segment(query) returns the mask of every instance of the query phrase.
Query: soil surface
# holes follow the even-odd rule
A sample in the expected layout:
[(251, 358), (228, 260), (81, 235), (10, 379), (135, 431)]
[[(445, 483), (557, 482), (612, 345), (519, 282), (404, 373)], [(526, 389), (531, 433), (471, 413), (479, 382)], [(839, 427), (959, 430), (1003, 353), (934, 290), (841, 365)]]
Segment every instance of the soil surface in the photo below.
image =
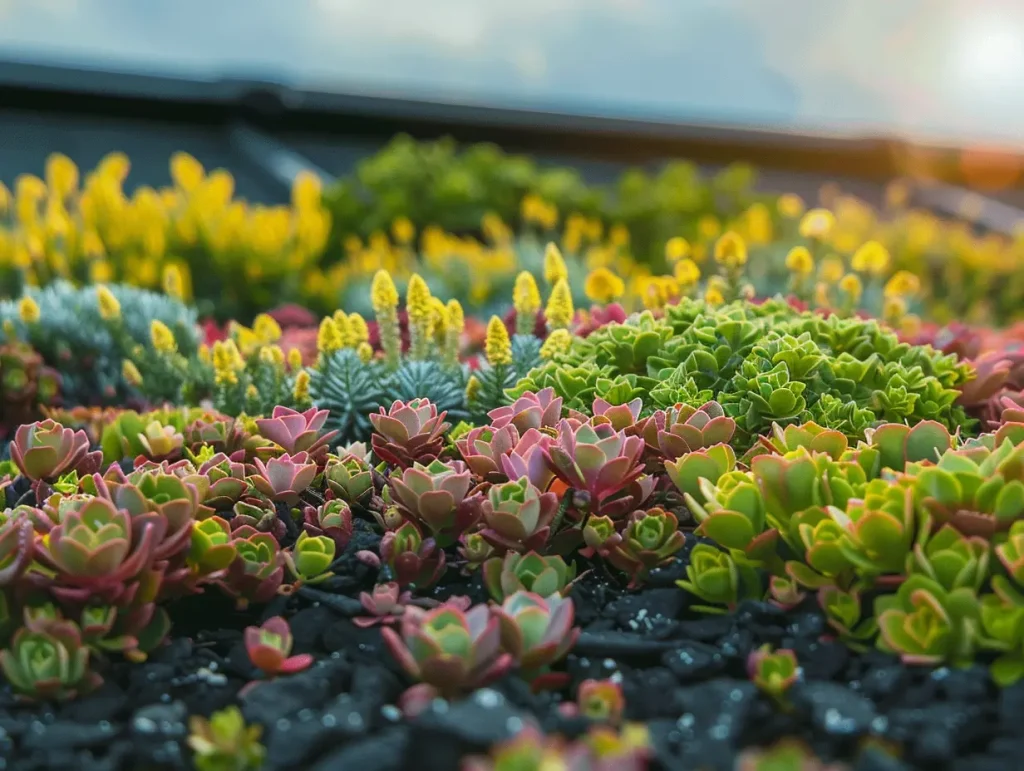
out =
[[(372, 587), (378, 575), (354, 557), (357, 550), (376, 547), (377, 537), (363, 521), (328, 581), (242, 614), (214, 590), (171, 605), (174, 626), (170, 642), (140, 665), (111, 659), (98, 667), (106, 680), (100, 689), (69, 704), (19, 704), (6, 689), (0, 690), (0, 769), (19, 771), (125, 771), (191, 768), (186, 719), (238, 703), (247, 719), (263, 725), (268, 769), (348, 769), (453, 771), (464, 755), (485, 752), (490, 745), (514, 735), (530, 720), (571, 737), (586, 731), (586, 719), (564, 717), (557, 708), (587, 678), (621, 677), (628, 719), (647, 722), (654, 750), (650, 769), (732, 771), (739, 750), (787, 736), (800, 737), (825, 760), (843, 760), (859, 771), (920, 769), (988, 771), (1019, 769), (1024, 757), (1024, 682), (1000, 691), (980, 664), (968, 669), (904, 667), (896, 658), (874, 650), (858, 654), (832, 639), (823, 617), (810, 602), (787, 612), (764, 602), (745, 602), (728, 615), (710, 616), (691, 611), (692, 596), (676, 587), (695, 537), (672, 565), (654, 572), (644, 590), (627, 592), (598, 566), (575, 585), (572, 592), (582, 633), (574, 650), (562, 665), (571, 678), (565, 691), (534, 694), (514, 673), (458, 703), (436, 702), (413, 720), (405, 720), (393, 705), (408, 682), (383, 645), (379, 627), (359, 628), (351, 620), (363, 614), (357, 594)], [(242, 629), (278, 613), (289, 619), (295, 640), (294, 653), (312, 653), (317, 661), (309, 670), (238, 691), (256, 676), (242, 644)], [(780, 709), (747, 679), (746, 656), (764, 643), (796, 651), (803, 677), (789, 690), (787, 709)], [(450, 569), (434, 597), (468, 594), (476, 603), (487, 599), (478, 577), (467, 579)]]

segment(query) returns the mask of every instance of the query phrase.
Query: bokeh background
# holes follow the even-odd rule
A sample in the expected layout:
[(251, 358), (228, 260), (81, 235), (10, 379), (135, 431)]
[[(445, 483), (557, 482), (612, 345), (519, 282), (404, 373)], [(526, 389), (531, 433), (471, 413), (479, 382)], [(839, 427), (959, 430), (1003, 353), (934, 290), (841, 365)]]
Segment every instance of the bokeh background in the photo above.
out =
[(0, 58), (202, 77), (255, 77), (318, 88), (406, 95), (584, 113), (859, 134), (899, 135), (919, 141), (989, 143), (1012, 148), (1024, 148), (1024, 2), (1017, 0), (542, 0), (175, 0), (0, 0)]

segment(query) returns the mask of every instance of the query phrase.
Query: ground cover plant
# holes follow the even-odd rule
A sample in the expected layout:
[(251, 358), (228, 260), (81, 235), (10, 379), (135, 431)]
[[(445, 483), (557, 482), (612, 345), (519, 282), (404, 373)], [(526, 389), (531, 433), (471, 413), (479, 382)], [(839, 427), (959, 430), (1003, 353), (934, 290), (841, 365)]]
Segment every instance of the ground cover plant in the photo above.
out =
[[(484, 148), (462, 154), (400, 142), (324, 198), (304, 179), (289, 210), (261, 210), (231, 201), (228, 179), (177, 157), (174, 190), (117, 197), (125, 160), (111, 158), (81, 186), (65, 158), (51, 161), (45, 185), (23, 180), (9, 201), (0, 246), (13, 295), (0, 305), (4, 451), (0, 464), (0, 749), (10, 768), (399, 769), (792, 769), (1015, 768), (1021, 752), (1017, 715), (1024, 696), (1024, 374), (1021, 331), (942, 323), (953, 299), (936, 295), (926, 270), (908, 271), (911, 214), (876, 224), (889, 235), (836, 245), (846, 215), (786, 198), (757, 199), (737, 171), (719, 178), (667, 220), (636, 202), (679, 187), (678, 169), (644, 188), (624, 177), (618, 200)], [(283, 228), (267, 255), (299, 248), (292, 275), (319, 259), (316, 247), (407, 217), (386, 245), (342, 249), (352, 295), (335, 294), (326, 315), (275, 302), (309, 295), (237, 295), (252, 318), (205, 320), (193, 264), (218, 242), (237, 267), (260, 263), (218, 230), (221, 204), (241, 223), (268, 217)], [(423, 242), (434, 223), (495, 241), (471, 260), (514, 259), (487, 275), (487, 298), (449, 295), (438, 276), (463, 259)], [(124, 277), (131, 239), (151, 239), (165, 227), (178, 230), (138, 286), (102, 280)], [(375, 204), (373, 195), (388, 172), (421, 196)], [(730, 193), (718, 232), (687, 230), (718, 205)], [(991, 319), (1013, 317), (980, 282)], [(142, 210), (161, 227), (120, 233)], [(460, 179), (489, 179), (483, 193), (458, 193)], [(566, 200), (582, 212), (555, 234)], [(645, 251), (622, 261), (633, 232)], [(43, 256), (22, 253), (31, 230)], [(29, 226), (45, 213), (46, 238)], [(427, 161), (412, 175), (409, 157)]]

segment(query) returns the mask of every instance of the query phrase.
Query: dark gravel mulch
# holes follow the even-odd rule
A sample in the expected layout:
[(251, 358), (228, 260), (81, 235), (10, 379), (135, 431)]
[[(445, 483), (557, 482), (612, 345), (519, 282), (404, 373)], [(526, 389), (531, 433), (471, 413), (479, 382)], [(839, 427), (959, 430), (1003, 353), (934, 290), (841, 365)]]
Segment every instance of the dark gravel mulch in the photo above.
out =
[[(572, 679), (566, 692), (535, 694), (513, 674), (457, 703), (436, 703), (414, 719), (404, 721), (393, 704), (408, 683), (382, 644), (379, 628), (360, 629), (350, 619), (363, 613), (356, 598), (376, 577), (352, 556), (376, 537), (362, 529), (339, 561), (336, 578), (242, 614), (214, 591), (173, 605), (173, 640), (143, 664), (109, 662), (99, 691), (62, 705), (23, 705), (0, 689), (0, 769), (100, 771), (190, 769), (187, 718), (239, 702), (247, 719), (263, 724), (268, 769), (349, 769), (451, 771), (467, 753), (478, 753), (518, 732), (529, 719), (572, 737), (586, 731), (586, 720), (566, 717), (556, 708), (586, 678), (620, 677), (627, 702), (627, 719), (647, 722), (655, 752), (650, 769), (731, 771), (739, 750), (790, 735), (802, 739), (824, 759), (852, 761), (857, 771), (892, 771), (909, 768), (984, 771), (1020, 768), (1024, 751), (1024, 682), (1000, 692), (980, 665), (966, 670), (911, 668), (876, 650), (858, 654), (827, 638), (827, 625), (811, 603), (786, 612), (766, 603), (746, 602), (729, 615), (707, 616), (690, 611), (691, 596), (673, 585), (685, 569), (683, 560), (654, 573), (646, 589), (627, 594), (598, 569), (585, 576), (572, 590), (583, 635), (564, 665)], [(314, 653), (317, 663), (300, 674), (259, 684), (239, 699), (238, 690), (255, 676), (242, 643), (243, 627), (280, 613), (290, 619), (297, 653)], [(788, 693), (789, 710), (780, 710), (747, 679), (746, 656), (764, 643), (795, 650), (804, 676)], [(452, 572), (435, 595), (466, 594), (481, 602), (486, 596), (477, 579), (465, 579)]]

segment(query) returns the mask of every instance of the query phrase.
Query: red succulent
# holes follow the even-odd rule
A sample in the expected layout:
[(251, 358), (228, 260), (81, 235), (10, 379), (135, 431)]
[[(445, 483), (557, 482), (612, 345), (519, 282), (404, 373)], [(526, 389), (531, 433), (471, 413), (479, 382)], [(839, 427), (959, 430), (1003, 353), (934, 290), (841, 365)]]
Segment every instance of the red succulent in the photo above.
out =
[(245, 646), (251, 663), (267, 677), (272, 677), (296, 673), (308, 668), (313, 662), (313, 657), (308, 654), (290, 655), (293, 644), (293, 639), (288, 622), (280, 616), (274, 616), (266, 621), (259, 627), (253, 626), (247, 627), (244, 633)]
[(378, 413), (369, 415), (374, 431), (370, 439), (374, 454), (383, 461), (402, 468), (410, 468), (415, 462), (428, 463), (438, 458), (444, 446), (444, 433), (451, 426), (444, 422), (445, 412), (438, 413), (436, 406), (426, 398), (417, 398), (406, 403), (396, 400), (386, 412), (382, 406)]
[(48, 418), (43, 421), (19, 426), (10, 447), (11, 457), (23, 475), (32, 481), (53, 480), (70, 471), (76, 471), (81, 475), (92, 473), (98, 470), (102, 455), (101, 451), (89, 452), (90, 441), (84, 430), (74, 431)]

